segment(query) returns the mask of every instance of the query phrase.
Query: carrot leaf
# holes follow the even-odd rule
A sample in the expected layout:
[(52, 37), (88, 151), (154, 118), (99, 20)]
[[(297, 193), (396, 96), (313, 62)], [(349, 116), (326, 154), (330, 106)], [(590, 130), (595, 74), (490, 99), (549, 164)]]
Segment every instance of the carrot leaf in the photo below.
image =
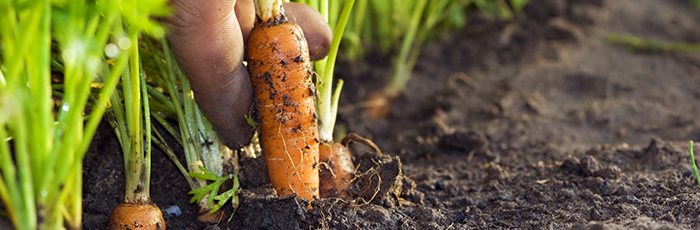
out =
[[(239, 181), (235, 175), (230, 175), (227, 177), (218, 176), (202, 166), (198, 168), (204, 173), (198, 173), (190, 172), (189, 175), (194, 178), (204, 180), (213, 181), (212, 183), (206, 186), (190, 191), (189, 194), (195, 194), (190, 201), (190, 203), (201, 202), (208, 194), (207, 207), (212, 207), (210, 214), (213, 213), (222, 207), (230, 198), (235, 205), (239, 202), (236, 193), (239, 187)], [(229, 179), (233, 179), (233, 187), (227, 191), (218, 195), (216, 194), (223, 183)], [(218, 201), (213, 207), (211, 206), (214, 200)]]
[(693, 151), (693, 143), (692, 139), (689, 143), (689, 149), (691, 160), (692, 167), (696, 178), (698, 182), (699, 187), (700, 185), (700, 173), (698, 173), (698, 170), (696, 165), (694, 156)]
[(244, 116), (244, 117), (248, 125), (252, 127), (253, 129), (257, 130), (258, 125), (252, 117), (252, 116), (247, 114), (245, 115)]

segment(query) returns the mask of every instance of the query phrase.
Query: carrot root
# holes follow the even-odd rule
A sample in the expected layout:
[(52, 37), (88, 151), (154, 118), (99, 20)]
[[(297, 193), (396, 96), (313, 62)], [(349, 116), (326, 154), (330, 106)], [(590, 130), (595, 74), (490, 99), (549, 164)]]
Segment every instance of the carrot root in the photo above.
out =
[(319, 178), (318, 174), (319, 152), (319, 145), (317, 119), (314, 101), (316, 92), (312, 79), (308, 48), (304, 35), (300, 27), (294, 23), (272, 19), (265, 21), (258, 18), (246, 45), (246, 58), (255, 96), (255, 106), (258, 112), (260, 142), (265, 156), (270, 178), (272, 185), (280, 196), (296, 193), (301, 197), (312, 200), (319, 196)]
[(165, 230), (166, 226), (160, 209), (156, 205), (151, 203), (144, 204), (122, 203), (111, 212), (109, 227), (110, 230)]
[(320, 179), (320, 197), (325, 198), (338, 197), (345, 198), (349, 197), (348, 189), (354, 176), (354, 170), (355, 170), (350, 152), (345, 146), (338, 143), (328, 143), (322, 142), (319, 149), (321, 165), (319, 173)]

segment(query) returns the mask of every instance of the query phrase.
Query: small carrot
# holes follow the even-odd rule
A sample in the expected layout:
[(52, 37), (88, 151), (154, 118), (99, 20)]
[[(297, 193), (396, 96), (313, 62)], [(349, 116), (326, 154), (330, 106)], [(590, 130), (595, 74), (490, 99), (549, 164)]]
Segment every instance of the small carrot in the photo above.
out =
[(319, 177), (318, 173), (319, 149), (317, 118), (315, 107), (315, 86), (312, 82), (308, 46), (301, 28), (296, 24), (288, 20), (284, 13), (281, 0), (255, 0), (257, 19), (246, 43), (246, 59), (256, 99), (255, 106), (258, 112), (260, 142), (265, 156), (271, 183), (280, 196), (295, 193), (303, 198), (314, 200), (319, 194)]
[(347, 147), (338, 143), (334, 143), (322, 142), (319, 149), (321, 166), (319, 170), (320, 182), (320, 197), (325, 198), (338, 197), (345, 198), (349, 197), (348, 189), (354, 176), (354, 168), (351, 155)]
[(146, 230), (165, 229), (165, 224), (160, 209), (155, 204), (149, 203), (142, 204), (138, 203), (121, 203), (111, 212), (110, 218), (109, 229), (114, 230)]
[(322, 141), (320, 148), (320, 160), (321, 164), (320, 173), (320, 196), (323, 198), (337, 197), (346, 198), (350, 197), (349, 189), (355, 177), (355, 167), (353, 163), (351, 154), (347, 146), (349, 142), (354, 141), (363, 144), (372, 149), (376, 153), (381, 155), (381, 151), (373, 141), (362, 137), (355, 133), (349, 133), (339, 144), (331, 141)]

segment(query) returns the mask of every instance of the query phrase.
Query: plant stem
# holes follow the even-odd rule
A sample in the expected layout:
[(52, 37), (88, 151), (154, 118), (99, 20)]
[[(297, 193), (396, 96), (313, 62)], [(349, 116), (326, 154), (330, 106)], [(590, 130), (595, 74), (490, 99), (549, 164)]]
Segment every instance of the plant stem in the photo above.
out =
[(418, 0), (418, 3), (414, 7), (409, 28), (404, 38), (398, 55), (393, 64), (392, 73), (389, 84), (385, 87), (384, 92), (388, 97), (393, 98), (399, 95), (406, 86), (407, 83), (410, 78), (411, 72), (407, 67), (408, 58), (413, 42), (416, 37), (416, 33), (418, 29), (424, 8), (428, 0)]
[[(179, 171), (184, 175), (188, 175), (187, 171), (184, 166), (180, 163), (172, 149), (166, 144), (164, 139), (160, 133), (157, 129), (153, 129), (155, 133), (158, 138), (153, 140), (156, 145), (158, 145), (175, 164)], [(197, 188), (192, 180), (192, 178), (188, 176), (184, 176), (191, 190), (193, 190)], [(154, 117), (160, 117), (158, 116), (151, 116)]]
[[(161, 74), (167, 79), (164, 79), (166, 89), (174, 106), (180, 130), (180, 142), (183, 147), (187, 164), (188, 171), (192, 173), (202, 173), (199, 167), (205, 165), (202, 153), (202, 144), (201, 139), (205, 132), (211, 135), (216, 135), (211, 127), (208, 131), (200, 131), (197, 127), (200, 122), (205, 118), (202, 116), (198, 117), (196, 114), (197, 109), (187, 77), (182, 72), (180, 68), (176, 63), (169, 45), (164, 38), (161, 42), (164, 52), (166, 66), (161, 69)], [(185, 174), (193, 190), (207, 185), (206, 181), (199, 179), (191, 180), (187, 174)], [(221, 155), (212, 157), (206, 165), (223, 165), (222, 161), (223, 157)], [(205, 210), (209, 208), (204, 203), (200, 203), (200, 209)], [(178, 81), (181, 85), (182, 91), (177, 90)], [(149, 49), (154, 49), (151, 43)], [(217, 138), (213, 141), (219, 142)], [(216, 163), (211, 162), (213, 158)], [(158, 64), (163, 66), (163, 63)]]
[[(126, 66), (127, 56), (118, 54), (118, 61), (112, 66), (113, 74), (107, 79), (109, 65), (100, 66), (103, 47), (110, 35), (121, 34), (121, 17), (130, 22), (135, 37), (144, 28), (158, 28), (148, 20), (150, 14), (149, 7), (163, 7), (157, 4), (144, 4), (137, 7), (134, 1), (51, 1), (47, 0), (29, 1), (0, 0), (0, 35), (2, 42), (0, 69), (0, 157), (0, 196), (16, 229), (41, 229), (80, 228), (82, 205), (82, 160), (104, 112), (108, 97), (112, 96), (120, 74)], [(91, 86), (95, 76), (104, 77), (99, 99), (91, 94), (98, 93)], [(59, 110), (54, 115), (52, 94), (58, 88), (62, 88)], [(60, 87), (51, 85), (52, 70), (61, 72), (63, 82)], [(94, 107), (89, 115), (85, 115), (85, 106)], [(10, 136), (15, 150), (10, 151)], [(119, 14), (126, 12), (130, 15)]]
[[(177, 117), (179, 133), (160, 115), (153, 113), (153, 117), (174, 136), (183, 147), (187, 164), (187, 171), (183, 166), (181, 170), (193, 191), (207, 186), (207, 181), (197, 178), (192, 179), (191, 174), (201, 174), (202, 166), (219, 176), (224, 176), (224, 164), (231, 156), (232, 152), (220, 142), (211, 124), (197, 105), (187, 77), (183, 73), (180, 66), (175, 61), (173, 54), (166, 40), (161, 40), (163, 53), (158, 52), (150, 39), (144, 39), (149, 51), (144, 53), (154, 60), (166, 60), (164, 61), (156, 61), (155, 67), (147, 71), (156, 71), (148, 74), (154, 78), (153, 80), (165, 89), (163, 94), (151, 87), (147, 92), (163, 107), (172, 107), (172, 111), (168, 111)], [(181, 167), (178, 159), (156, 130), (156, 133), (161, 139), (156, 142), (168, 155), (175, 164)], [(200, 211), (208, 211), (210, 208), (205, 199), (199, 203)]]
[(337, 115), (337, 108), (340, 91), (342, 87), (342, 82), (339, 82), (336, 89), (335, 97), (332, 88), (334, 68), (341, 40), (351, 12), (355, 0), (347, 0), (344, 6), (336, 27), (335, 28), (333, 39), (327, 57), (321, 61), (317, 61), (316, 70), (320, 78), (317, 84), (319, 95), (316, 104), (317, 111), (320, 123), (319, 126), (319, 136), (321, 140), (329, 142), (333, 140), (333, 132)]
[(700, 186), (700, 174), (698, 171), (695, 161), (693, 150), (693, 141), (690, 141), (689, 147), (689, 151), (690, 153), (692, 166), (696, 179), (698, 183), (698, 186)]
[[(171, 135), (172, 135), (175, 140), (183, 147), (183, 143), (180, 136), (179, 132), (178, 132), (162, 117), (157, 114), (156, 115), (154, 111), (151, 111), (151, 117), (155, 119), (165, 130)], [(180, 162), (176, 162), (177, 165)]]
[(141, 91), (140, 63), (137, 43), (139, 38), (135, 32), (129, 31), (129, 38), (132, 42), (130, 49), (129, 67), (130, 71), (125, 72), (122, 78), (127, 122), (130, 141), (130, 152), (125, 162), (126, 176), (126, 185), (125, 202), (143, 204), (149, 202), (149, 197), (150, 161), (144, 154), (143, 132), (141, 102), (142, 98)]
[(282, 19), (286, 20), (286, 17), (284, 15), (284, 10), (282, 6), (282, 0), (255, 0), (255, 4), (256, 14), (263, 22), (270, 20), (278, 20), (282, 21)]
[(139, 59), (139, 74), (141, 93), (143, 100), (143, 111), (145, 134), (145, 139), (146, 143), (145, 146), (146, 150), (144, 163), (144, 172), (140, 182), (143, 188), (143, 193), (148, 197), (150, 193), (151, 159), (152, 146), (151, 145), (151, 122), (149, 100), (146, 87), (145, 75), (141, 67), (141, 62)]

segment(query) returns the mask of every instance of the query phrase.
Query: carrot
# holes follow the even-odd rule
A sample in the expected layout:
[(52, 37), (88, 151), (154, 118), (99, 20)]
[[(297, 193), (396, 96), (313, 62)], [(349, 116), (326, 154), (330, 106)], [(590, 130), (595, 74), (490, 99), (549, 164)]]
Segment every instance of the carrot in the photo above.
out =
[(320, 196), (323, 198), (337, 197), (346, 198), (350, 198), (349, 189), (355, 176), (354, 172), (355, 168), (348, 146), (349, 142), (354, 141), (367, 146), (380, 155), (381, 151), (373, 141), (362, 137), (355, 133), (350, 133), (339, 143), (326, 141), (322, 141), (320, 148), (320, 160), (321, 164), (320, 173)]
[[(121, 75), (123, 98), (115, 91), (109, 99), (112, 107), (107, 115), (108, 121), (117, 135), (123, 153), (125, 170), (125, 194), (123, 202), (113, 209), (110, 215), (109, 230), (125, 230), (129, 229), (136, 230), (164, 230), (166, 226), (161, 211), (150, 199), (151, 157), (151, 123), (149, 98), (147, 92), (146, 77), (143, 73), (141, 59), (139, 55), (139, 46), (135, 45), (129, 47), (129, 68)], [(129, 31), (129, 39), (135, 42), (139, 41), (137, 32)]]
[(365, 112), (375, 119), (388, 117), (392, 104), (395, 98), (383, 92), (379, 91), (375, 91), (369, 95), (367, 102), (368, 102)]
[(265, 155), (270, 181), (280, 196), (296, 193), (300, 197), (313, 200), (319, 195), (319, 177), (318, 173), (319, 149), (317, 118), (315, 107), (315, 87), (313, 83), (310, 67), (308, 46), (301, 28), (296, 24), (288, 20), (283, 11), (281, 0), (256, 0), (255, 5), (258, 17), (246, 43), (246, 59), (255, 96), (255, 107), (258, 111), (259, 131), (261, 146)]
[(155, 204), (149, 203), (144, 204), (126, 203), (122, 203), (112, 210), (110, 217), (109, 229), (114, 230), (146, 230), (165, 229), (165, 223), (160, 210)]
[(349, 195), (347, 190), (354, 176), (354, 168), (350, 152), (345, 146), (338, 143), (329, 143), (325, 141), (321, 143), (319, 148), (321, 165), (319, 170), (320, 184), (320, 197), (324, 198), (337, 197), (347, 198)]

